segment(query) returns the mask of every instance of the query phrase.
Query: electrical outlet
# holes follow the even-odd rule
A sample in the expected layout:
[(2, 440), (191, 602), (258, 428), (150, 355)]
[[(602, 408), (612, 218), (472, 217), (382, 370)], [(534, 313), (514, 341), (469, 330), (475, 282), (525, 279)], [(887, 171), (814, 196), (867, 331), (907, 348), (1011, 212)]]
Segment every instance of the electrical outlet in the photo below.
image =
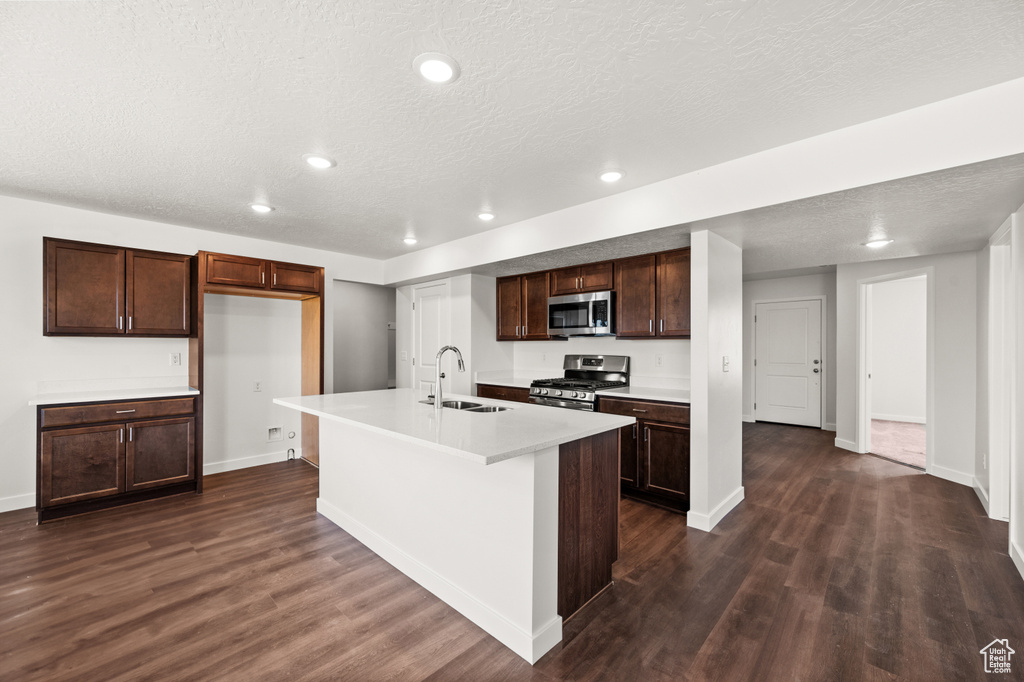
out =
[(253, 384), (253, 392), (261, 392), (262, 388), (262, 382), (256, 380)]
[(656, 367), (662, 367), (663, 365), (663, 355), (659, 354), (656, 354), (655, 359), (655, 363)]
[(282, 438), (283, 427), (278, 426), (276, 427), (269, 427), (267, 433), (267, 442), (271, 442), (280, 441), (284, 438)]
[(730, 372), (730, 361), (728, 356), (723, 356), (722, 361), (722, 372)]
[(171, 353), (169, 357), (169, 361), (171, 366), (181, 366), (181, 353)]

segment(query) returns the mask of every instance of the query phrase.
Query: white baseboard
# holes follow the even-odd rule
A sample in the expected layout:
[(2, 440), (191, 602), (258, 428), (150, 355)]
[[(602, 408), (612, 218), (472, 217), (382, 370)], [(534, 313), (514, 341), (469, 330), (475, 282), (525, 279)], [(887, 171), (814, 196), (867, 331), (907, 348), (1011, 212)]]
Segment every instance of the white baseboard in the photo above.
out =
[(317, 511), (354, 537), (368, 548), (406, 575), (451, 606), (532, 665), (562, 639), (562, 618), (557, 616), (531, 633), (522, 629), (481, 601), (434, 571), (331, 503), (317, 498)]
[(874, 420), (879, 420), (901, 422), (923, 424), (927, 423), (924, 418), (913, 416), (878, 413), (876, 414), (872, 414), (871, 418)]
[(850, 440), (842, 439), (837, 437), (835, 440), (835, 446), (842, 449), (861, 454), (855, 442)]
[(743, 414), (742, 417), (742, 421), (745, 422), (754, 422), (755, 420), (753, 416), (754, 415), (747, 414)]
[(734, 508), (744, 499), (744, 487), (740, 486), (735, 491), (719, 504), (708, 514), (703, 514), (692, 511), (688, 511), (686, 515), (687, 519), (687, 526), (703, 531), (709, 532)]
[(27, 508), (35, 508), (36, 498), (34, 493), (24, 494), (0, 498), (0, 513), (10, 511)]
[[(220, 462), (216, 462), (204, 463), (203, 470), (203, 475), (208, 475), (268, 464), (284, 461), (288, 459), (287, 450), (283, 451), (227, 460)], [(296, 459), (301, 458), (301, 448), (294, 448), (296, 451), (295, 455)]]
[(928, 468), (927, 473), (968, 487), (973, 487), (974, 479), (974, 475), (933, 464)]
[(986, 513), (991, 516), (989, 494), (981, 485), (977, 477), (973, 477), (972, 482), (972, 486), (982, 504), (983, 507)]
[(823, 426), (823, 430), (834, 432), (837, 430), (836, 425), (835, 423), (827, 422), (826, 422), (824, 428)]
[(1011, 540), (1010, 543), (1010, 555), (1018, 571), (1024, 579), (1024, 549)]

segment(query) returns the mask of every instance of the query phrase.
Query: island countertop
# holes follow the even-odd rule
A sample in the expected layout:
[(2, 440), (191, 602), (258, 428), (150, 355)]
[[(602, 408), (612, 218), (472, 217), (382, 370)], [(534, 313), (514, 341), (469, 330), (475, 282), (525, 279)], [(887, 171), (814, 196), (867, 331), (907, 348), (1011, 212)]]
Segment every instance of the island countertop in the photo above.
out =
[(391, 389), (387, 390), (306, 396), (274, 399), (274, 403), (319, 417), (355, 426), (488, 465), (546, 448), (633, 424), (635, 419), (630, 417), (479, 398), (460, 395), (445, 395), (444, 400), (462, 400), (482, 404), (509, 407), (506, 411), (490, 413), (472, 413), (449, 408), (436, 409), (431, 405), (421, 403), (427, 394), (414, 389)]

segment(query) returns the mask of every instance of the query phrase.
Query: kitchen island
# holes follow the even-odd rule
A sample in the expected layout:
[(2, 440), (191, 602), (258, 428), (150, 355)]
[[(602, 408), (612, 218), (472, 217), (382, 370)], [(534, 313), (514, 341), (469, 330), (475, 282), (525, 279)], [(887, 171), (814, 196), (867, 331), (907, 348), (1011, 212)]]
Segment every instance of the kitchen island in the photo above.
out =
[(472, 412), (423, 404), (425, 393), (411, 389), (377, 391), (274, 399), (277, 404), (320, 417), (320, 491), (316, 510), (532, 664), (561, 640), (562, 621), (611, 584), (611, 565), (617, 556), (618, 508), (618, 428), (634, 423), (634, 418), (459, 396), (445, 399), (509, 408), (499, 412)]

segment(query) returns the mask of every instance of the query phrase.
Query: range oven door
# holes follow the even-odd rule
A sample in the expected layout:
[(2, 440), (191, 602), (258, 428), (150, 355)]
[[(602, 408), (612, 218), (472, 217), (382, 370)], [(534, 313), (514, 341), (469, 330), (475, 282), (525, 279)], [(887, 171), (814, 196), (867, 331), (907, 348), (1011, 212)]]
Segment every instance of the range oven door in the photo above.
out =
[(552, 336), (609, 335), (614, 334), (614, 293), (608, 291), (553, 297), (548, 298), (548, 334)]
[(594, 411), (594, 403), (590, 402), (573, 400), (568, 400), (556, 398), (535, 396), (530, 396), (529, 401), (534, 404), (571, 409), (590, 411)]

